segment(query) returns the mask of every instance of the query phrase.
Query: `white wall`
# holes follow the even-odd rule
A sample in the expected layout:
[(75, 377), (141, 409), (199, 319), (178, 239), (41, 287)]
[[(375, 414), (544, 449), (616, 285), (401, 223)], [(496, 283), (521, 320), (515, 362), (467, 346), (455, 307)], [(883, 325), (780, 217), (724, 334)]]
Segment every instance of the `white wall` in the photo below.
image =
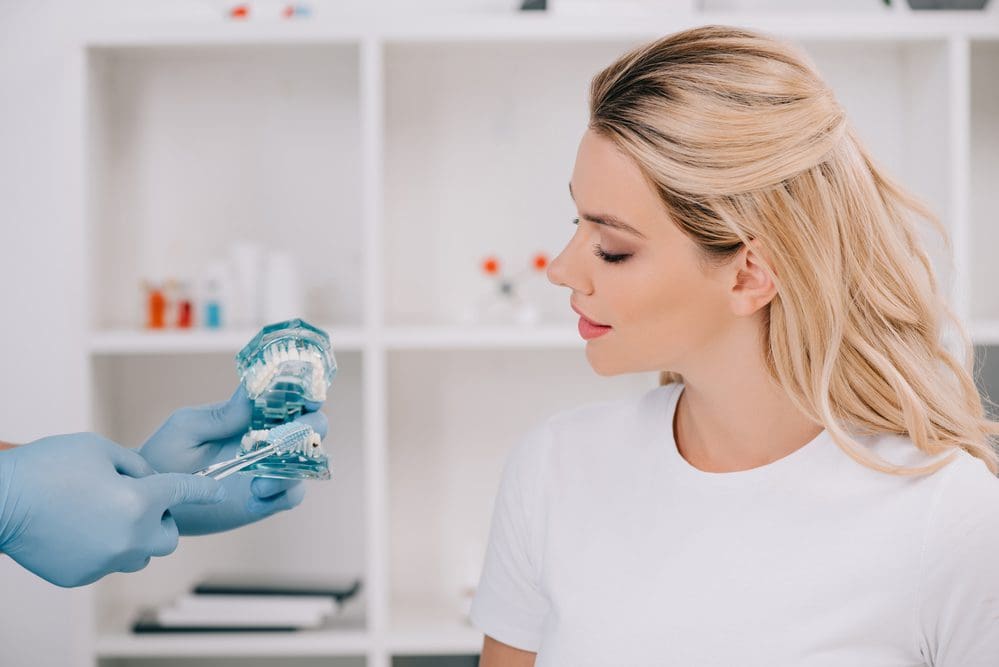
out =
[[(87, 406), (83, 404), (82, 307), (66, 289), (66, 275), (78, 274), (82, 263), (78, 134), (75, 86), (79, 86), (78, 65), (68, 26), (75, 25), (73, 3), (48, 0), (0, 0), (0, 286), (0, 439), (24, 442), (52, 433), (81, 430), (87, 422)], [(90, 612), (89, 591), (58, 589), (21, 569), (6, 557), (0, 557), (0, 664), (5, 666), (68, 667), (84, 664)]]

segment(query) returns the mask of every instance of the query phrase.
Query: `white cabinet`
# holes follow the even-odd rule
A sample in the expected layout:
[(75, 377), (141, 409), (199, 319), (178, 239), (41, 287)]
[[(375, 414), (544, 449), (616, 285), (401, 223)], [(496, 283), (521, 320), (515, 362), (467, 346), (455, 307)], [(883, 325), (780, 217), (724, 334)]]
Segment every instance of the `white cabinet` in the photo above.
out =
[[(494, 254), (515, 267), (537, 250), (555, 254), (569, 238), (574, 210), (567, 187), (579, 138), (586, 125), (589, 78), (629, 46), (702, 22), (742, 24), (789, 37), (804, 47), (834, 90), (877, 160), (936, 211), (955, 240), (956, 261), (950, 267), (937, 239), (926, 231), (939, 272), (980, 343), (999, 342), (999, 278), (993, 257), (999, 169), (999, 31), (995, 14), (930, 16), (898, 11), (753, 15), (710, 12), (645, 23), (523, 16), (341, 23), (114, 26), (95, 31), (86, 41), (87, 274), (91, 328), (85, 333), (94, 429), (136, 446), (177, 406), (223, 399), (237, 386), (233, 355), (256, 330), (142, 332), (139, 283), (150, 272), (185, 271), (217, 255), (238, 237), (294, 251), (307, 277), (307, 317), (330, 331), (341, 368), (328, 402), (334, 480), (310, 484), (305, 505), (292, 512), (228, 534), (184, 540), (177, 553), (136, 574), (109, 577), (96, 586), (94, 659), (108, 665), (180, 664), (213, 655), (211, 664), (268, 664), (266, 656), (293, 656), (280, 664), (388, 666), (397, 657), (476, 654), (482, 637), (462, 620), (462, 588), (476, 577), (504, 455), (531, 425), (561, 408), (642, 392), (657, 382), (653, 374), (603, 379), (590, 372), (573, 325), (566, 292), (534, 281), (544, 317), (538, 327), (465, 327), (460, 313), (488, 284), (477, 268), (482, 256)], [(364, 577), (363, 597), (328, 631), (289, 636), (144, 637), (127, 634), (127, 623), (138, 608), (167, 599), (206, 572), (238, 568), (356, 574)]]

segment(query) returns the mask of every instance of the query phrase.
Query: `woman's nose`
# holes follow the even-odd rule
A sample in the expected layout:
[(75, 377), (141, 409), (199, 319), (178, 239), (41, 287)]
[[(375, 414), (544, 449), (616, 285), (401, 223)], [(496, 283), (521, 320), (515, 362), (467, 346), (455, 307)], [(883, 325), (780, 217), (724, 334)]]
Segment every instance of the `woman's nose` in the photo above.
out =
[(565, 253), (565, 248), (550, 262), (546, 272), (546, 276), (549, 281), (555, 285), (560, 286), (565, 286), (564, 279), (563, 257)]
[(567, 246), (550, 262), (546, 272), (548, 280), (555, 285), (568, 287), (574, 291), (589, 293), (589, 281), (584, 274), (578, 261), (576, 243), (577, 239), (575, 235)]

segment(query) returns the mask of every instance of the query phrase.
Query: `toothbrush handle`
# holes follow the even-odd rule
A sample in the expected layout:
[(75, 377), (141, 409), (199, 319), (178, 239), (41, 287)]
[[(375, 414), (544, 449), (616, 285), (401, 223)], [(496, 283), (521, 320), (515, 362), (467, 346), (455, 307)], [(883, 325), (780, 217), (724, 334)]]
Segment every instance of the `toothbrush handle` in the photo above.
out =
[(273, 443), (262, 448), (241, 454), (235, 458), (215, 464), (194, 473), (196, 476), (210, 476), (217, 480), (222, 479), (259, 461), (277, 451), (280, 443)]

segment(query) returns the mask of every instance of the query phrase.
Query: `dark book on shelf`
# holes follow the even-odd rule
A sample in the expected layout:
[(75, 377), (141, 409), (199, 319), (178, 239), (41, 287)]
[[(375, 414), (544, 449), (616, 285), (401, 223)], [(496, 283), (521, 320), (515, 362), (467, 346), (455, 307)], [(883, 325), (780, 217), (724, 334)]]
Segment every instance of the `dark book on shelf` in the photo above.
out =
[(262, 573), (260, 574), (221, 574), (208, 576), (193, 587), (192, 592), (198, 594), (229, 595), (270, 595), (293, 596), (326, 596), (335, 598), (339, 604), (357, 595), (361, 588), (360, 578), (344, 577), (320, 577), (301, 575)]

